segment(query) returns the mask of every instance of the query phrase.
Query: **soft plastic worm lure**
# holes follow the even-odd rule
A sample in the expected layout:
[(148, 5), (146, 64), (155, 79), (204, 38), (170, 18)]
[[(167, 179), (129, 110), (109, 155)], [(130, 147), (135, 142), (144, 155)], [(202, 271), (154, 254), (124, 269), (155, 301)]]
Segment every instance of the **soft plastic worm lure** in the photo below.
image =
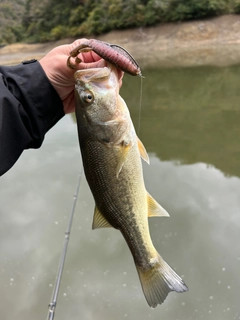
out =
[[(70, 52), (70, 56), (68, 57), (67, 64), (70, 68), (75, 69), (77, 64), (81, 63), (83, 61), (77, 56), (82, 52), (86, 52), (93, 51), (105, 60), (110, 63), (116, 66), (116, 67), (129, 74), (135, 76), (135, 75), (142, 76), (142, 74), (139, 65), (130, 53), (122, 47), (114, 44), (109, 44), (109, 43), (94, 39), (89, 39), (89, 40), (79, 45)], [(75, 58), (73, 64), (71, 61), (72, 58)]]

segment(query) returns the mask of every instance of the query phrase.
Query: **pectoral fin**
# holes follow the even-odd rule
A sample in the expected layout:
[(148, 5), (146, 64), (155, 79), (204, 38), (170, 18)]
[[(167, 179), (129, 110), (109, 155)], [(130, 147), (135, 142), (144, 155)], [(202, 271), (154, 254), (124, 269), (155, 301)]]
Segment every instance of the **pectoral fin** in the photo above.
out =
[(125, 141), (122, 141), (120, 146), (121, 154), (119, 160), (119, 161), (116, 172), (116, 177), (118, 178), (119, 175), (125, 162), (129, 151), (131, 146), (131, 142), (127, 144)]
[(100, 210), (99, 210), (97, 206), (95, 206), (94, 215), (93, 221), (92, 228), (93, 229), (101, 228), (112, 227), (102, 214)]
[(162, 216), (169, 217), (169, 215), (167, 211), (152, 197), (149, 193), (147, 193), (148, 201), (148, 217), (158, 216), (158, 217)]
[(150, 161), (148, 155), (144, 146), (140, 139), (138, 137), (138, 148), (140, 152), (140, 154), (143, 160), (147, 162), (149, 165), (150, 163)]

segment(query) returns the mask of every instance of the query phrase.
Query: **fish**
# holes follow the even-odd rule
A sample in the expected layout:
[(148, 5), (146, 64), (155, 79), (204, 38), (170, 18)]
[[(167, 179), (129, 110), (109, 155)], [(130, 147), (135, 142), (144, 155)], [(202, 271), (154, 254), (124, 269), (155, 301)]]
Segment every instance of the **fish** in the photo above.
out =
[(148, 217), (168, 217), (168, 213), (146, 190), (143, 176), (142, 159), (149, 163), (149, 157), (143, 144), (137, 136), (127, 105), (119, 93), (119, 74), (116, 67), (108, 63), (105, 67), (79, 70), (75, 74), (75, 109), (78, 131), (79, 141), (85, 175), (95, 201), (95, 205), (92, 229), (112, 227), (121, 232), (132, 254), (146, 300), (149, 306), (153, 308), (162, 303), (171, 291), (184, 292), (189, 289), (181, 278), (164, 260), (157, 251), (152, 242), (149, 229)]

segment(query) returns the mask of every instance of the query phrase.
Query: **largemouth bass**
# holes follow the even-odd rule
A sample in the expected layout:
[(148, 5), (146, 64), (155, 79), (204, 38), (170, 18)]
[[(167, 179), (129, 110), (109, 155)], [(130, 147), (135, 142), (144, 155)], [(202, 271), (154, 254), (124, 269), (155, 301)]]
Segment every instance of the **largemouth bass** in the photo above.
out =
[(184, 282), (167, 263), (163, 260), (154, 247), (149, 232), (148, 217), (157, 216), (168, 216), (167, 212), (149, 195), (145, 188), (142, 169), (141, 156), (145, 161), (149, 162), (147, 153), (143, 145), (137, 136), (126, 104), (119, 94), (119, 82), (117, 69), (110, 64), (106, 67), (94, 69), (80, 70), (75, 73), (76, 84), (75, 89), (76, 114), (80, 146), (85, 174), (95, 201), (95, 208), (93, 222), (93, 229), (107, 227), (113, 227), (120, 230), (128, 245), (134, 260), (142, 286), (143, 292), (150, 307), (155, 307), (163, 302), (170, 291), (183, 292), (189, 290)]

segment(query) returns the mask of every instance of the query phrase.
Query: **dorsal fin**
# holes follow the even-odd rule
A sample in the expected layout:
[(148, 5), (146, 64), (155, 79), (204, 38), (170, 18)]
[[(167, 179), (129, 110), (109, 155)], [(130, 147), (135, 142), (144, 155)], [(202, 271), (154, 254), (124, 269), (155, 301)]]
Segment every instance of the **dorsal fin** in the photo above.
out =
[(102, 214), (100, 210), (99, 210), (97, 206), (95, 206), (94, 215), (93, 221), (92, 228), (93, 229), (101, 228), (112, 227), (111, 225), (105, 218)]
[(148, 205), (148, 217), (152, 217), (156, 216), (160, 217), (161, 216), (169, 217), (169, 215), (167, 211), (152, 197), (149, 193), (147, 193)]
[(140, 154), (143, 160), (147, 162), (149, 165), (150, 163), (150, 161), (148, 155), (144, 146), (140, 139), (138, 137), (138, 148), (140, 152)]

